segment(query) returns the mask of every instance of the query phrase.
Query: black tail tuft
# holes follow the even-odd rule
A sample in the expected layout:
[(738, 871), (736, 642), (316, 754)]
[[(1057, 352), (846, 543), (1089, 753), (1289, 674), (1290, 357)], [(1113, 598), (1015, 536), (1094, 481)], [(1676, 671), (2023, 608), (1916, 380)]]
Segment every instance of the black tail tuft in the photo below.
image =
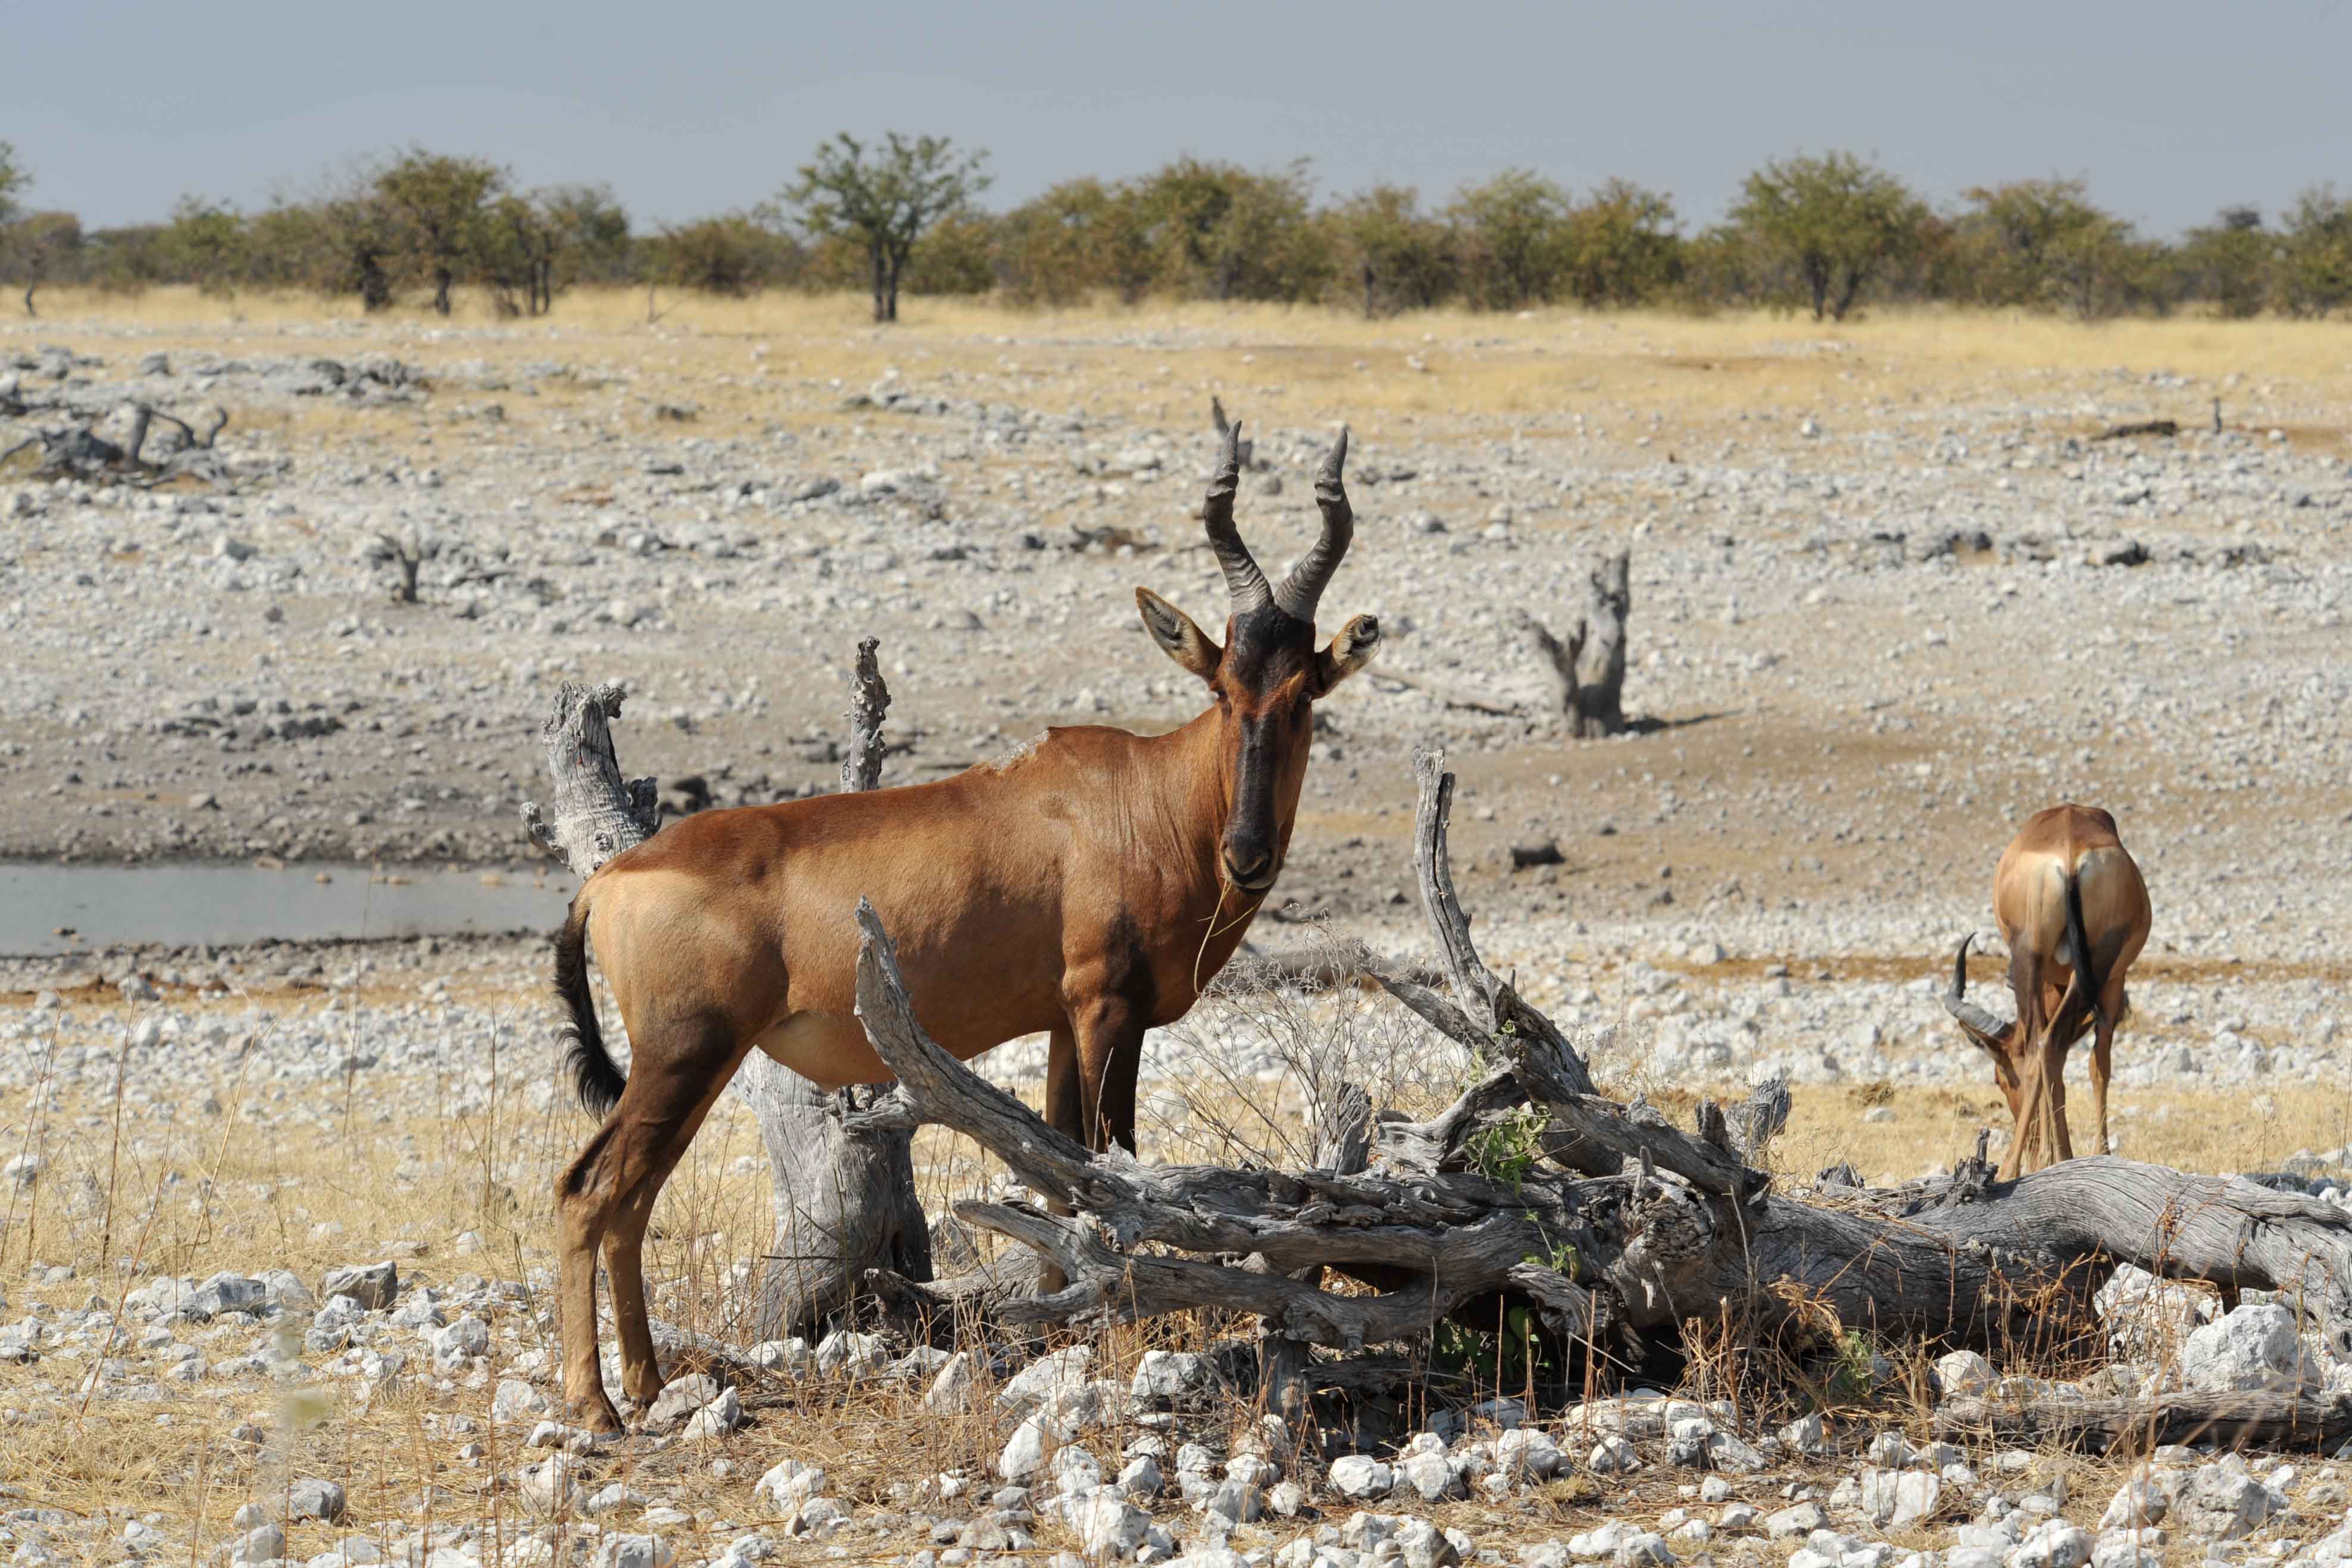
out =
[[(2097, 1020), (2105, 976), (2095, 972), (2094, 952), (2089, 942), (2077, 877), (2070, 874), (2066, 880), (2065, 896), (2068, 941), (2074, 961), (2067, 994), (2061, 1000), (2058, 1018), (2053, 1020), (2053, 1034), (2059, 1020), (2067, 1020), (2069, 1034), (2080, 1029), (2080, 1020)], [(2070, 1004), (2082, 1009), (2069, 1020)]]
[(611, 1110), (625, 1087), (626, 1076), (614, 1063), (604, 1044), (588, 977), (585, 929), (588, 912), (583, 900), (576, 898), (566, 921), (554, 941), (554, 986), (571, 1018), (560, 1032), (567, 1039), (566, 1058), (581, 1102), (591, 1113), (602, 1117)]

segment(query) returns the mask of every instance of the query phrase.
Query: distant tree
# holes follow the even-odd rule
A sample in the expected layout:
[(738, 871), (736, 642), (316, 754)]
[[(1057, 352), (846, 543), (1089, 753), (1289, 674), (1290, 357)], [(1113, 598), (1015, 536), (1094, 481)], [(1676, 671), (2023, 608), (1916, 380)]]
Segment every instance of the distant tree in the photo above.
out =
[(654, 241), (650, 278), (676, 286), (734, 298), (792, 280), (799, 271), (800, 253), (793, 241), (757, 214), (733, 213), (664, 228)]
[(1681, 279), (1683, 247), (1671, 199), (1625, 181), (1613, 178), (1599, 188), (1586, 203), (1569, 209), (1559, 240), (1562, 283), (1567, 292), (1587, 306), (1642, 304), (1663, 294)]
[(451, 288), (460, 276), (478, 268), (488, 246), (493, 207), (506, 193), (507, 176), (499, 167), (480, 160), (430, 153), (413, 148), (375, 175), (372, 191), (385, 208), (396, 248), (409, 268), (432, 285), (434, 309), (444, 317), (451, 312)]
[(992, 180), (982, 169), (985, 153), (958, 153), (947, 138), (929, 136), (908, 139), (893, 131), (869, 158), (867, 146), (845, 132), (824, 143), (782, 194), (812, 235), (852, 237), (865, 247), (869, 264), (875, 321), (897, 321), (898, 294), (907, 266), (925, 230), (939, 219), (967, 205)]
[(1471, 307), (1490, 310), (1514, 310), (1553, 299), (1563, 272), (1570, 198), (1563, 188), (1526, 170), (1512, 169), (1459, 193), (1446, 213), (1456, 233), (1463, 293)]
[(539, 192), (532, 199), (553, 235), (554, 258), (548, 291), (559, 292), (581, 283), (618, 283), (630, 281), (633, 247), (630, 218), (607, 186), (568, 184)]
[(1081, 302), (1097, 289), (1111, 289), (1131, 304), (1151, 288), (1155, 271), (1141, 202), (1133, 188), (1086, 177), (1060, 183), (1004, 216), (998, 224), (996, 253), (1005, 292), (1017, 304), (1061, 307)]
[(71, 275), (83, 239), (79, 218), (69, 212), (34, 212), (22, 214), (0, 230), (0, 276), (23, 288), (22, 303), (26, 316), (37, 316), (36, 299), (39, 288), (57, 275)]
[(552, 303), (554, 266), (561, 240), (546, 212), (536, 203), (524, 195), (509, 193), (493, 199), (482, 212), (473, 246), (472, 268), (489, 290), (496, 309), (502, 315), (542, 316)]
[(945, 216), (933, 225), (927, 238), (913, 253), (902, 281), (905, 291), (919, 295), (979, 295), (990, 292), (997, 282), (994, 257), (997, 220), (978, 207), (967, 207)]
[(1250, 300), (1293, 301), (1319, 296), (1331, 270), (1326, 236), (1312, 220), (1311, 183), (1304, 160), (1278, 172), (1255, 173), (1233, 163), (1207, 162), (1186, 155), (1135, 183), (1130, 193), (1152, 262), (1153, 286), (1180, 295), (1224, 301)]
[(2332, 185), (2323, 184), (2303, 192), (2285, 218), (2281, 244), (2279, 285), (2282, 302), (2291, 315), (2323, 318), (2352, 299), (2352, 203), (2337, 197)]
[(2160, 277), (2161, 257), (2136, 235), (2131, 226), (2093, 204), (2084, 180), (2050, 178), (1972, 189), (1965, 194), (1971, 205), (1959, 221), (1964, 242), (1972, 258), (1968, 269), (1975, 302), (2064, 310), (2084, 320), (2101, 319), (2134, 304), (2165, 304), (2168, 297)]
[(1459, 274), (1453, 235), (1442, 219), (1420, 210), (1418, 192), (1409, 187), (1380, 185), (1357, 195), (1328, 213), (1325, 222), (1333, 237), (1336, 268), (1342, 286), (1360, 289), (1363, 313), (1370, 318), (1434, 307), (1454, 292)]
[(0, 226), (15, 220), (18, 210), (17, 196), (32, 184), (30, 171), (23, 164), (11, 143), (0, 141)]
[(1742, 197), (1730, 215), (1732, 226), (1747, 236), (1766, 262), (1791, 272), (1818, 321), (1826, 315), (1843, 321), (1872, 278), (1904, 257), (1916, 242), (1927, 208), (1898, 178), (1843, 152), (1817, 157), (1799, 156), (1770, 163), (1746, 177)]
[(2279, 237), (2265, 228), (2260, 210), (2249, 205), (2222, 208), (2213, 224), (2190, 230), (2179, 254), (2179, 265), (2189, 290), (2212, 302), (2221, 316), (2242, 319), (2256, 315), (2263, 306), (2278, 260)]
[(160, 278), (172, 282), (192, 284), (205, 294), (230, 294), (247, 279), (251, 262), (251, 241), (246, 220), (231, 206), (190, 195), (176, 203), (170, 220), (157, 235), (153, 249), (153, 266)]

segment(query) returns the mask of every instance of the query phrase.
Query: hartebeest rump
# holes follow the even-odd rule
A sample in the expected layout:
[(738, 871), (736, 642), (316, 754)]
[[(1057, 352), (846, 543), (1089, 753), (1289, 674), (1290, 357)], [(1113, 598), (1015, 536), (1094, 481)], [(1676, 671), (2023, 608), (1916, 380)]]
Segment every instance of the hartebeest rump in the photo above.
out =
[[(1232, 521), (1240, 463), (1232, 427), (1201, 513), (1232, 602), (1222, 645), (1167, 600), (1137, 589), (1144, 626), (1167, 656), (1205, 682), (1214, 700), (1172, 733), (1146, 737), (1107, 727), (1060, 728), (1000, 759), (932, 784), (696, 814), (614, 858), (583, 885), (556, 944), (556, 987), (571, 1016), (570, 1063), (583, 1103), (608, 1118), (558, 1182), (564, 1397), (576, 1416), (599, 1430), (620, 1426), (600, 1376), (593, 1264), (601, 1242), (610, 1275), (625, 1395), (649, 1402), (661, 1387), (643, 1290), (641, 1244), (656, 1196), (740, 1060), (755, 1047), (820, 1086), (888, 1079), (855, 1016), (856, 904), (868, 897), (892, 933), (918, 1018), (936, 1040), (963, 1060), (1022, 1035), (1050, 1034), (1045, 1100), (1051, 1124), (1097, 1148), (1134, 1145), (1136, 1078), (1145, 1029), (1181, 1018), (1234, 952), (1284, 863), (1308, 757), (1312, 705), (1371, 658), (1381, 637), (1373, 616), (1357, 616), (1325, 649), (1314, 644), (1316, 605), (1350, 542), (1353, 516), (1343, 488), (1344, 429), (1318, 472), (1321, 537), (1279, 585), (1270, 585)], [(603, 1047), (585, 969), (591, 942), (626, 1024), (633, 1057), (625, 1079)]]
[(1994, 916), (2011, 950), (2010, 977), (2018, 1016), (2007, 1026), (1965, 999), (1966, 963), (1973, 934), (1961, 939), (1945, 1005), (1968, 1035), (1994, 1058), (1996, 1079), (2011, 1110), (2014, 1134), (1999, 1173), (2006, 1179), (2074, 1157), (2064, 1108), (2063, 1068), (2067, 1055), (2087, 1028), (2096, 1030), (2090, 1075), (2101, 1153), (2109, 1148), (2107, 1105), (2114, 1032), (2129, 1008), (2125, 977), (2149, 936), (2152, 908), (2138, 868), (2120, 841), (2113, 816), (2103, 809), (2067, 803), (2032, 816), (2009, 845), (1997, 866), (1993, 893)]

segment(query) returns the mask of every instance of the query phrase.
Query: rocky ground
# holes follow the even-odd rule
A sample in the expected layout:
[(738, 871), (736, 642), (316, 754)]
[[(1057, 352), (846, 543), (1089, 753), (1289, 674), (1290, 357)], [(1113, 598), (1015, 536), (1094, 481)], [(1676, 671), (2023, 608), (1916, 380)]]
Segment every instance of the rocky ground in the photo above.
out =
[[(1410, 747), (1439, 741), (1462, 779), (1454, 842), (1485, 956), (1591, 1041), (1611, 1079), (1664, 1101), (1778, 1068), (1799, 1084), (1787, 1173), (1849, 1159), (1871, 1177), (1950, 1164), (1999, 1103), (1934, 997), (1940, 960), (1985, 911), (1991, 861), (2018, 819), (2060, 797), (2108, 805), (2148, 876), (2158, 914), (2117, 1061), (2122, 1150), (2199, 1169), (2264, 1171), (2342, 1204), (2352, 1115), (2345, 1072), (2347, 516), (2343, 371), (2231, 379), (2181, 345), (2014, 369), (1914, 337), (1816, 339), (1791, 327), (1712, 350), (1708, 325), (1465, 319), (1408, 337), (1172, 316), (1087, 323), (1007, 316), (990, 331), (624, 331), (339, 322), (159, 329), (96, 321), (0, 328), (1, 449), (80, 406), (119, 436), (126, 401), (228, 413), (213, 476), (146, 488), (0, 470), (4, 855), (95, 859), (448, 860), (531, 869), (517, 811), (543, 787), (535, 727), (559, 679), (626, 677), (622, 757), (686, 810), (828, 787), (855, 638), (878, 635), (895, 697), (891, 777), (934, 776), (1057, 722), (1175, 723), (1197, 699), (1134, 624), (1139, 581), (1210, 620), (1222, 594), (1189, 513), (1209, 459), (1212, 391), (1257, 435), (1241, 526), (1271, 563), (1309, 538), (1311, 462), (1346, 418), (1360, 532), (1329, 607), (1381, 616), (1383, 662), (1326, 705), (1271, 947), (1328, 929), (1408, 955), (1426, 948), (1409, 891)], [(2133, 1568), (2152, 1557), (2330, 1562), (2346, 1555), (2343, 1479), (2330, 1465), (2166, 1452), (2145, 1470), (1926, 1442), (1927, 1382), (1836, 1412), (1824, 1434), (1695, 1402), (1485, 1412), (1370, 1455), (1335, 1459), (1241, 1413), (1213, 1338), (1175, 1364), (1106, 1342), (1088, 1368), (968, 1345), (969, 1391), (907, 1344), (733, 1347), (676, 1401), (676, 1432), (601, 1448), (541, 1425), (548, 1387), (544, 1184), (583, 1131), (549, 1074), (536, 939), (131, 950), (103, 935), (74, 957), (0, 960), (0, 1093), (5, 1096), (0, 1406), (15, 1560), (110, 1563), (166, 1551), (365, 1563), (533, 1563), (577, 1542), (618, 1567), (780, 1556), (1114, 1551), (1331, 1562), (1770, 1560)], [(1600, 548), (1633, 549), (1635, 737), (1580, 744), (1548, 718), (1522, 613), (1561, 625)], [(665, 1315), (711, 1328), (763, 1242), (753, 1142), (739, 1123), (705, 1133), (661, 1251)], [(2088, 1387), (2331, 1378), (2266, 1306), (2142, 1291), (2125, 1313), (2164, 1318)], [(1285, 1052), (1235, 1006), (1154, 1040), (1146, 1139), (1206, 1137), (1190, 1088), (1281, 1096)], [(1998, 1367), (2018, 1398), (2072, 1397), (2084, 1368)], [(1391, 1034), (1389, 1086), (1459, 1066)], [(326, 1270), (392, 1257), (399, 1283), (340, 1290)], [(925, 1167), (945, 1193), (988, 1178), (942, 1148)], [(1014, 1045), (982, 1065), (1034, 1086), (1043, 1053)], [(2093, 439), (2153, 414), (2181, 418), (2176, 438)], [(1508, 847), (1549, 840), (1560, 863), (1513, 871)], [(417, 604), (392, 603), (403, 550), (419, 556)]]

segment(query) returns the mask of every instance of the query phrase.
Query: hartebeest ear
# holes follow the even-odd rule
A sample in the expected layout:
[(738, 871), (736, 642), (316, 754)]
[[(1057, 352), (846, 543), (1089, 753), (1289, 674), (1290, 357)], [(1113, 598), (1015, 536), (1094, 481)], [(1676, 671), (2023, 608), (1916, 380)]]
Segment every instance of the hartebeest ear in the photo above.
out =
[(1372, 660), (1381, 645), (1381, 631), (1375, 616), (1361, 614), (1350, 619), (1326, 649), (1316, 657), (1317, 697), (1325, 695)]
[(1172, 660), (1204, 681), (1212, 678), (1222, 658), (1222, 650), (1185, 613), (1150, 590), (1139, 587), (1136, 591), (1137, 603), (1145, 626), (1151, 637)]

